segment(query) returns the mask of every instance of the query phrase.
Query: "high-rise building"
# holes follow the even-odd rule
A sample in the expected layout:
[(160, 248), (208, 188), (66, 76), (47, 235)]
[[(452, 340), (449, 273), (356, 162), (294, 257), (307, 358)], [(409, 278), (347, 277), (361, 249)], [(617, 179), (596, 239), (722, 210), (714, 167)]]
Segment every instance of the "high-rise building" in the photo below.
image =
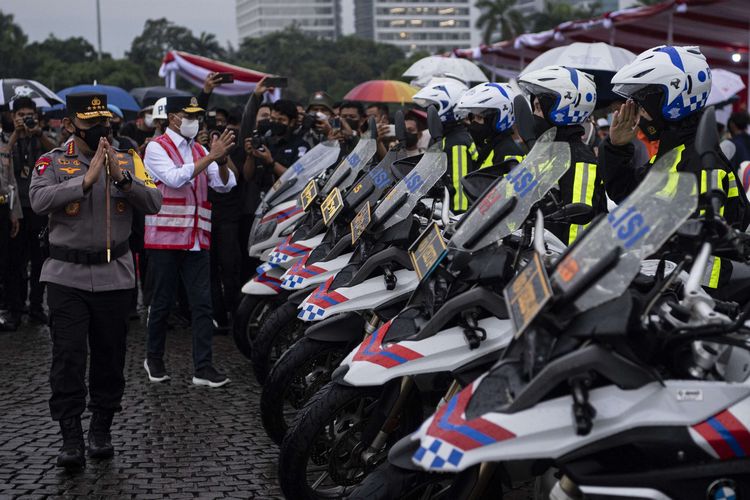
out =
[(474, 26), (479, 13), (474, 5), (476, 0), (424, 0), (420, 1), (388, 0), (355, 0), (355, 33), (359, 36), (381, 42), (394, 44), (403, 48), (406, 52), (425, 51), (432, 53), (448, 51), (454, 48), (467, 48), (478, 44), (482, 33)]
[(285, 28), (294, 25), (304, 32), (323, 38), (334, 39), (341, 34), (341, 23), (339, 2), (348, 0), (236, 0), (236, 18), (239, 41), (247, 37), (259, 37)]

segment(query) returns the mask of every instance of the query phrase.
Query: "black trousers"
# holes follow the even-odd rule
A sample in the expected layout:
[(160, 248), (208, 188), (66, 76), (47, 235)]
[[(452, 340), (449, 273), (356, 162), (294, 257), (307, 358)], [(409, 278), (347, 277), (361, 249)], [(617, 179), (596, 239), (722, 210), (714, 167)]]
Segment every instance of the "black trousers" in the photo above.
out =
[[(10, 266), (7, 297), (11, 314), (20, 315), (25, 306), (28, 296), (31, 309), (41, 308), (44, 294), (44, 284), (39, 282), (42, 264), (44, 260), (38, 237), (39, 233), (47, 225), (48, 217), (35, 214), (29, 207), (23, 207), (23, 217), (20, 221), (19, 233), (15, 238), (11, 239), (9, 244), (10, 252), (9, 258)], [(27, 270), (29, 262), (31, 263), (31, 273), (28, 277)], [(30, 295), (28, 288), (28, 280), (30, 283)]]
[(86, 407), (86, 370), (88, 351), (90, 350), (89, 382), (90, 400), (88, 407), (92, 411), (119, 411), (125, 385), (124, 370), (128, 324), (130, 289), (101, 292), (91, 292), (49, 283), (47, 301), (50, 313), (50, 327), (53, 346), (50, 379), (52, 394), (49, 402), (52, 419), (59, 420), (80, 415)]
[(1, 273), (2, 279), (2, 301), (8, 304), (8, 286), (11, 269), (9, 255), (10, 236), (11, 226), (9, 218), (9, 204), (0, 205), (0, 263), (2, 263), (2, 269)]
[(239, 223), (231, 221), (220, 221), (212, 224), (211, 264), (211, 289), (214, 318), (220, 323), (225, 323), (227, 319), (227, 313), (234, 313), (238, 304), (240, 289), (242, 285), (241, 278), (242, 256), (240, 251), (239, 236)]

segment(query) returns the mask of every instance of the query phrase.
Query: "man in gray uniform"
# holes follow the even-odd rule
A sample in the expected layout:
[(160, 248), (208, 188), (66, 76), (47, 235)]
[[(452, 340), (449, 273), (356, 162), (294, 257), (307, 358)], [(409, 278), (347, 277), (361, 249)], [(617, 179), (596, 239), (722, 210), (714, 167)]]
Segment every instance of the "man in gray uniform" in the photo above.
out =
[(88, 435), (89, 457), (108, 458), (114, 455), (110, 432), (113, 415), (119, 410), (125, 382), (123, 374), (131, 288), (135, 286), (134, 268), (128, 242), (134, 208), (150, 214), (158, 212), (161, 205), (161, 195), (145, 172), (142, 162), (134, 150), (116, 151), (110, 144), (109, 112), (105, 94), (81, 93), (66, 96), (68, 117), (63, 120), (63, 126), (71, 135), (71, 139), (62, 146), (43, 155), (37, 160), (30, 186), (30, 200), (33, 211), (49, 218), (49, 258), (44, 262), (40, 280), (47, 283), (53, 353), (50, 376), (51, 390), (50, 407), (52, 419), (60, 422), (64, 442), (56, 464), (69, 469), (78, 469), (85, 465), (84, 446), (81, 419), (86, 403), (86, 382), (87, 348), (91, 349), (89, 376), (91, 422)]

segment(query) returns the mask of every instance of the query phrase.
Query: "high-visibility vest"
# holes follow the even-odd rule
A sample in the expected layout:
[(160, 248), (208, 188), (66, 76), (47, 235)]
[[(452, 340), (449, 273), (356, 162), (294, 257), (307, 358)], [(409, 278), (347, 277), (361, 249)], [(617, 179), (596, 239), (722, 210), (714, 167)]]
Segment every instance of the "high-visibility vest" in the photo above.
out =
[[(713, 183), (721, 186), (726, 185), (727, 187), (726, 191), (727, 199), (735, 198), (739, 196), (739, 190), (736, 177), (733, 172), (716, 169), (710, 170), (703, 169), (700, 173), (700, 193), (703, 194), (708, 190), (710, 176), (712, 179)], [(722, 261), (719, 257), (712, 256), (709, 260), (708, 264), (701, 282), (702, 286), (710, 288), (718, 288), (721, 271)], [(673, 163), (670, 167), (670, 172), (676, 172), (679, 164), (682, 160), (682, 155), (686, 148), (685, 143), (675, 148), (677, 155)], [(648, 163), (653, 164), (657, 158), (654, 154)], [(724, 214), (724, 205), (720, 209), (720, 216)], [(706, 209), (701, 209), (698, 215), (703, 215)], [(669, 183), (665, 189), (670, 189)]]
[[(191, 181), (178, 188), (172, 188), (159, 181), (155, 182), (162, 195), (162, 207), (156, 215), (146, 215), (145, 220), (144, 249), (189, 250), (194, 247), (197, 238), (201, 249), (210, 249), (211, 215), (211, 205), (207, 198), (208, 194), (208, 179), (205, 169)], [(166, 133), (154, 140), (163, 147), (177, 168), (181, 168), (184, 162), (176, 146)], [(193, 162), (196, 162), (207, 154), (200, 145), (194, 143), (192, 147)]]

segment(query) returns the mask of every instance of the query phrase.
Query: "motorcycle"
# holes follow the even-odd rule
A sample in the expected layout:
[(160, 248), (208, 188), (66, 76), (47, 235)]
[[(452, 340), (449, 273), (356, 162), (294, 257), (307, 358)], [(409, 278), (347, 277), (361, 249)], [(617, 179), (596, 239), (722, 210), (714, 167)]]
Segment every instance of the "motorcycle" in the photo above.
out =
[[(509, 343), (510, 323), (497, 287), (512, 275), (512, 268), (529, 242), (527, 230), (521, 238), (516, 236), (515, 250), (494, 243), (503, 239), (510, 240), (512, 231), (521, 227), (532, 208), (557, 182), (569, 167), (570, 153), (567, 143), (553, 143), (554, 130), (541, 137), (525, 160), (492, 186), (459, 222), (447, 248), (424, 247), (426, 254), (413, 256), (414, 262), (422, 262), (427, 254), (434, 257), (423, 265), (426, 275), (404, 309), (395, 317), (363, 340), (347, 357), (334, 374), (333, 380), (309, 401), (284, 439), (280, 459), (280, 482), (287, 497), (304, 498), (344, 494), (383, 460), (389, 444), (412, 428), (421, 413), (422, 399), (430, 400), (440, 396), (448, 384), (454, 386), (486, 362), (486, 357)], [(331, 470), (337, 470), (337, 476), (331, 475), (326, 489), (322, 488)], [(566, 207), (565, 214), (573, 213), (575, 207)], [(432, 226), (423, 235), (438, 230)], [(359, 412), (352, 414), (349, 407), (356, 407)]]

